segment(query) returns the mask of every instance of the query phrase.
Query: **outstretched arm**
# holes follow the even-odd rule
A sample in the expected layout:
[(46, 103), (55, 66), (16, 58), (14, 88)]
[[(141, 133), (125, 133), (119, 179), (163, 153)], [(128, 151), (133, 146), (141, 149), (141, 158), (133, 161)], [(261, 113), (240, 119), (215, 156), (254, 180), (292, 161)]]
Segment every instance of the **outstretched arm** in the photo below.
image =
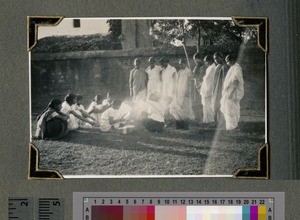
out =
[(102, 113), (107, 110), (110, 106), (111, 105), (105, 105), (100, 108), (98, 108), (98, 107), (93, 109), (92, 112), (93, 113)]
[(78, 114), (73, 110), (71, 110), (70, 113), (72, 114), (77, 118), (92, 125), (96, 124), (94, 123), (96, 122), (92, 122), (90, 121)]
[(69, 119), (69, 116), (65, 114), (60, 111), (58, 112), (57, 113), (63, 118)]
[(69, 117), (68, 116), (64, 116), (59, 114), (55, 116), (54, 117), (54, 118), (59, 119), (63, 121), (67, 121)]
[(95, 121), (97, 120), (85, 111), (81, 109), (80, 111), (85, 118), (89, 118), (93, 120), (94, 121)]

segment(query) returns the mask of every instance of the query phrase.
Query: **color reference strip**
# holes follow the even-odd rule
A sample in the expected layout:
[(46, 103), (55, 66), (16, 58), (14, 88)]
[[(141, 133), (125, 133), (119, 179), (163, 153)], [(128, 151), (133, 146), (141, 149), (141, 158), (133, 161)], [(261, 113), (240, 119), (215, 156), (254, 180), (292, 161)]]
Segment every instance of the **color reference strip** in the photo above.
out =
[(266, 206), (99, 206), (91, 205), (91, 220), (267, 220), (267, 210)]

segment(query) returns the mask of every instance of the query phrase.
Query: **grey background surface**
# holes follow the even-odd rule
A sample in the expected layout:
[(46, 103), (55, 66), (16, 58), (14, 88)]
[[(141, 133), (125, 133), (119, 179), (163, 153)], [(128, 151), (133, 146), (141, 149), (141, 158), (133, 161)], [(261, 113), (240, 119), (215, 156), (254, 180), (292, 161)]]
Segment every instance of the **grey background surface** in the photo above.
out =
[[(7, 219), (7, 200), (9, 196), (54, 197), (65, 197), (65, 219), (72, 219), (72, 192), (77, 191), (121, 192), (140, 191), (146, 192), (175, 191), (179, 192), (206, 191), (286, 191), (286, 219), (298, 219), (300, 212), (297, 200), (300, 196), (300, 180), (287, 180), (296, 176), (297, 171), (293, 163), (298, 137), (296, 133), (297, 123), (294, 119), (295, 111), (294, 78), (290, 50), (292, 41), (289, 34), (293, 33), (290, 26), (295, 24), (296, 17), (286, 11), (292, 10), (291, 1), (271, 0), (262, 1), (258, 0), (241, 0), (223, 1), (201, 0), (181, 1), (177, 0), (169, 1), (114, 1), (110, 0), (62, 1), (55, 0), (51, 1), (6, 1), (0, 0), (0, 17), (1, 21), (0, 30), (0, 95), (1, 99), (0, 110), (1, 114), (0, 131), (1, 142), (0, 149), (0, 219)], [(56, 15), (68, 17), (100, 17), (135, 16), (139, 17), (152, 16), (184, 16), (219, 17), (242, 16), (265, 16), (269, 18), (270, 28), (269, 38), (270, 52), (268, 57), (269, 135), (269, 141), (271, 149), (271, 180), (239, 180), (228, 178), (199, 178), (141, 179), (82, 179), (59, 181), (41, 181), (27, 180), (29, 131), (29, 86), (26, 17), (36, 15), (51, 16)]]

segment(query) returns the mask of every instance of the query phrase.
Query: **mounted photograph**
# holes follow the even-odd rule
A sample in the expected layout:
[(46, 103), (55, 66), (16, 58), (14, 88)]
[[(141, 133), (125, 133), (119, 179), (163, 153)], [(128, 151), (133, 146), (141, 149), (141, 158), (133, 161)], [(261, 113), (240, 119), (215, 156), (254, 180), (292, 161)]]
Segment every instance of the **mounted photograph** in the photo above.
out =
[(240, 169), (258, 169), (261, 163), (259, 149), (267, 143), (267, 65), (267, 50), (259, 42), (267, 40), (267, 36), (263, 36), (259, 33), (260, 27), (253, 24), (239, 24), (232, 18), (187, 17), (173, 18), (155, 17), (145, 18), (60, 18), (55, 21), (45, 18), (30, 31), (35, 32), (29, 40), (30, 116), (30, 142), (39, 152), (38, 165), (40, 169), (58, 171), (64, 178), (165, 177), (232, 177)]

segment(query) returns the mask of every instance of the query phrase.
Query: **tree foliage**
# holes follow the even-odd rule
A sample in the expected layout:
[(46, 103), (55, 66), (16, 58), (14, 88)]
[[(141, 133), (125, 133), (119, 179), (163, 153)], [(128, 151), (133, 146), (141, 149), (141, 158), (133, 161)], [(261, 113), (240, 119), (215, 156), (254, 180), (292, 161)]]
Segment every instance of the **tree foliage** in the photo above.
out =
[(33, 52), (40, 53), (57, 53), (61, 52), (82, 51), (106, 50), (116, 50), (121, 49), (121, 43), (113, 39), (112, 36), (108, 35), (103, 36), (99, 34), (92, 34), (94, 35), (71, 36), (52, 36), (43, 38), (38, 41), (37, 45), (33, 48)]
[(254, 42), (256, 41), (256, 32), (251, 28), (240, 27), (235, 25), (232, 21), (226, 20), (195, 20), (192, 19), (188, 20), (152, 20), (152, 32), (155, 36), (156, 39), (164, 43), (170, 43), (176, 39), (184, 41), (188, 38), (197, 40), (199, 46), (200, 44), (200, 39), (205, 39), (209, 44), (220, 45), (240, 44), (245, 41)]
[(114, 19), (111, 19), (107, 20), (107, 22), (109, 26), (109, 34), (113, 40), (118, 41), (120, 41), (120, 37), (122, 33), (122, 20), (118, 19), (119, 20)]
[(173, 41), (174, 39), (183, 40), (184, 40), (185, 31), (186, 29), (185, 25), (184, 20), (153, 20), (152, 23), (152, 32), (157, 40), (163, 43), (169, 43)]

